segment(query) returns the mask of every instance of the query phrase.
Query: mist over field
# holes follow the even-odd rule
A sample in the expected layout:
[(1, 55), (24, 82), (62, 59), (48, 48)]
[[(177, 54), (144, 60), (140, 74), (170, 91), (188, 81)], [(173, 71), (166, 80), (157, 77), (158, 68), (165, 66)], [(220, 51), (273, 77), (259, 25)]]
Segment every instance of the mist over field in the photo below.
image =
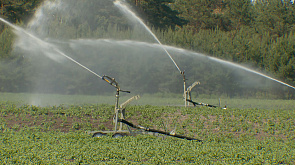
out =
[[(274, 99), (279, 98), (289, 99), (295, 95), (293, 89), (269, 79), (241, 68), (245, 66), (262, 74), (270, 75), (275, 78), (279, 75), (259, 67), (272, 68), (261, 64), (257, 65), (258, 61), (242, 61), (240, 65), (235, 59), (242, 58), (259, 59), (254, 53), (257, 48), (249, 43), (243, 46), (230, 45), (230, 42), (242, 44), (250, 39), (244, 36), (245, 31), (242, 27), (240, 33), (235, 33), (232, 42), (227, 37), (234, 34), (223, 33), (224, 29), (209, 31), (201, 31), (196, 35), (184, 26), (185, 21), (179, 19), (180, 26), (170, 21), (171, 29), (160, 21), (158, 25), (150, 17), (146, 17), (138, 11), (136, 7), (152, 7), (137, 4), (134, 6), (132, 2), (123, 3), (130, 9), (129, 13), (120, 12), (119, 7), (111, 1), (90, 1), (86, 3), (79, 1), (56, 0), (58, 1), (44, 1), (29, 15), (26, 24), (20, 25), (25, 31), (3, 29), (2, 37), (9, 36), (15, 36), (11, 43), (12, 50), (5, 46), (6, 53), (10, 53), (11, 58), (4, 58), (0, 70), (2, 75), (1, 82), (1, 92), (54, 94), (71, 95), (108, 95), (116, 90), (100, 79), (105, 75), (116, 79), (122, 89), (130, 90), (135, 94), (153, 94), (166, 93), (171, 95), (183, 93), (183, 78), (175, 66), (175, 63), (181, 71), (185, 71), (188, 86), (197, 81), (201, 82), (192, 91), (194, 98), (201, 96), (220, 98), (270, 98)], [(175, 1), (170, 10), (182, 11), (178, 16), (185, 13), (180, 7), (183, 3)], [(160, 45), (147, 29), (148, 27), (164, 45)], [(291, 61), (286, 66), (285, 71), (277, 70), (289, 75)], [(226, 56), (226, 63), (221, 60), (224, 55), (232, 57), (232, 61)], [(139, 17), (134, 19), (130, 13), (134, 12)], [(222, 51), (221, 48), (231, 47), (235, 48)], [(211, 47), (212, 51), (204, 51), (206, 47)], [(209, 37), (217, 41), (209, 43)], [(292, 82), (292, 76), (287, 78), (288, 82)], [(167, 56), (168, 51), (171, 55), (171, 59)], [(142, 19), (142, 24), (136, 19)], [(231, 66), (231, 61), (237, 62)], [(218, 46), (219, 54), (215, 51)], [(186, 23), (190, 27), (192, 23)], [(147, 27), (142, 26), (145, 22)], [(278, 80), (283, 79), (280, 75)], [(186, 43), (190, 45), (187, 49)], [(245, 52), (241, 53), (243, 48)]]

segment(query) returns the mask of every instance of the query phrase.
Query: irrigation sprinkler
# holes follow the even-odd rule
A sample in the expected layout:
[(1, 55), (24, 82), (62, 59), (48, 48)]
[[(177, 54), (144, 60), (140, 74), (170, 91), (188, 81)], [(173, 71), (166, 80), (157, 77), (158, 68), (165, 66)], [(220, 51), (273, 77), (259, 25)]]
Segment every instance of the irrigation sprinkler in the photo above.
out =
[[(220, 98), (219, 101), (219, 106), (217, 106), (209, 104), (204, 103), (200, 103), (193, 101), (192, 102), (191, 91), (195, 86), (200, 84), (200, 82), (199, 81), (195, 81), (192, 85), (187, 88), (186, 87), (186, 81), (187, 79), (185, 77), (185, 72), (181, 72), (182, 76), (183, 74), (184, 88), (184, 93), (185, 107), (189, 106), (189, 103), (191, 103), (195, 106), (199, 105), (204, 106), (211, 107), (215, 108), (220, 107)], [(224, 108), (221, 109), (227, 109), (226, 104)]]
[[(125, 102), (119, 106), (119, 96), (120, 92), (130, 93), (130, 91), (121, 90), (121, 89), (118, 83), (115, 79), (105, 75), (101, 76), (91, 70), (77, 61), (72, 58), (61, 51), (56, 47), (55, 46), (50, 44), (35, 36), (21, 28), (12, 24), (1, 18), (0, 17), (0, 21), (1, 21), (7, 24), (16, 30), (23, 33), (28, 36), (36, 42), (49, 49), (52, 49), (56, 53), (64, 57), (80, 66), (85, 69), (89, 72), (100, 78), (109, 84), (116, 88), (116, 93), (115, 112), (114, 119), (115, 127), (113, 131), (91, 131), (87, 133), (92, 134), (93, 134), (93, 137), (100, 137), (105, 135), (109, 133), (113, 133), (113, 137), (120, 137), (124, 136), (128, 134), (135, 135), (133, 134), (139, 133), (143, 134), (152, 133), (153, 135), (162, 134), (169, 136), (191, 140), (196, 140), (200, 141), (200, 140), (184, 136), (178, 135), (175, 134), (174, 131), (170, 132), (171, 133), (153, 129), (146, 128), (148, 127), (137, 126), (125, 120), (125, 106), (133, 100), (139, 98), (139, 96), (135, 96), (129, 99)], [(126, 124), (128, 129), (129, 130), (122, 130), (123, 125), (121, 124)], [(134, 132), (129, 128), (132, 127), (137, 129), (140, 131)], [(120, 127), (118, 129), (118, 122), (120, 123)]]
[[(131, 135), (134, 136), (137, 134), (150, 134), (155, 136), (159, 136), (160, 134), (164, 135), (183, 139), (200, 141), (202, 141), (197, 139), (176, 134), (174, 130), (170, 132), (163, 131), (137, 125), (133, 124), (125, 119), (125, 109), (127, 104), (128, 104), (135, 99), (139, 99), (140, 97), (139, 95), (135, 96), (132, 97), (120, 105), (119, 104), (119, 96), (120, 92), (131, 93), (130, 91), (126, 91), (122, 90), (115, 79), (105, 75), (101, 77), (103, 78), (102, 79), (111, 85), (116, 88), (116, 92), (115, 99), (116, 97), (115, 104), (115, 114), (113, 120), (115, 127), (114, 125), (114, 130), (110, 131), (105, 131), (101, 130), (97, 131), (89, 131), (88, 134), (92, 134), (93, 137), (100, 137), (104, 136), (108, 134), (112, 134), (112, 137), (116, 138), (118, 137), (122, 137), (127, 135)], [(122, 124), (126, 125), (128, 130), (123, 130), (123, 126)], [(133, 131), (132, 132), (131, 127), (137, 129), (137, 131)], [(119, 123), (121, 125), (118, 127)]]
[[(214, 108), (221, 107), (220, 104), (220, 98), (219, 101), (219, 106), (217, 106), (209, 104), (204, 103), (200, 103), (193, 101), (192, 102), (191, 92), (192, 90), (195, 86), (200, 84), (200, 82), (199, 81), (195, 81), (192, 85), (187, 88), (186, 87), (186, 80), (187, 80), (185, 76), (185, 72), (180, 72), (183, 77), (184, 89), (183, 98), (184, 96), (185, 107), (189, 106), (191, 102), (195, 107), (198, 105), (210, 107)], [(227, 109), (226, 105), (224, 105), (226, 106), (221, 109)]]
[[(89, 131), (88, 133), (93, 135), (93, 137), (100, 137), (108, 134), (110, 133), (114, 134), (111, 136), (115, 137), (115, 138), (124, 136), (130, 133), (130, 134), (134, 134), (133, 133), (129, 127), (128, 128), (127, 126), (128, 130), (122, 130), (123, 126), (121, 122), (119, 123), (119, 119), (121, 120), (125, 119), (125, 109), (126, 105), (132, 101), (132, 100), (137, 99), (140, 97), (138, 96), (134, 96), (129, 99), (122, 104), (120, 106), (119, 103), (120, 92), (131, 93), (130, 91), (121, 90), (121, 89), (118, 83), (115, 79), (105, 75), (101, 77), (102, 79), (103, 80), (112, 86), (116, 88), (115, 103), (115, 108), (114, 110), (115, 114), (113, 120), (115, 127), (114, 125), (114, 130), (110, 131), (105, 131), (101, 130), (97, 131)], [(117, 124), (120, 124), (119, 129)]]
[[(185, 92), (186, 96), (185, 100), (186, 100), (189, 99), (187, 100), (192, 100), (191, 96), (191, 92), (192, 88), (193, 88), (197, 85), (201, 83), (198, 81), (195, 82), (190, 86), (186, 89), (186, 94)], [(189, 103), (191, 102), (187, 102), (188, 107), (189, 105)]]
[[(189, 106), (190, 101), (188, 101), (188, 99), (191, 100), (190, 92), (193, 87), (186, 89), (186, 84), (185, 71), (182, 71), (167, 49), (165, 48), (161, 42), (157, 37), (151, 30), (144, 22), (141, 18), (137, 16), (135, 12), (134, 12), (126, 5), (125, 1), (119, 0), (117, 0), (113, 2), (115, 6), (116, 6), (125, 14), (130, 17), (134, 19), (142, 25), (155, 40), (159, 44), (166, 54), (170, 59), (176, 68), (180, 73), (183, 77), (184, 87), (183, 98), (184, 96), (184, 104), (186, 108), (188, 104)], [(195, 81), (194, 86), (197, 85)]]
[[(122, 132), (122, 123), (120, 123), (120, 127), (118, 130), (118, 124), (119, 114), (120, 116), (121, 114), (120, 119), (124, 119), (125, 117), (125, 108), (120, 108), (124, 106), (119, 106), (119, 96), (120, 92), (130, 93), (130, 91), (127, 91), (121, 90), (116, 80), (113, 78), (104, 75), (103, 77), (102, 75), (102, 79), (111, 85), (116, 88), (116, 92), (115, 99), (116, 97), (115, 106), (115, 113), (114, 120), (115, 126), (114, 131), (115, 135), (114, 133), (115, 136), (117, 132)], [(125, 106), (134, 99), (135, 99), (139, 98), (135, 96), (126, 101), (128, 102), (123, 103)]]
[(117, 6), (121, 11), (129, 16), (130, 16), (140, 23), (150, 34), (157, 42), (159, 44), (166, 54), (170, 59), (176, 68), (180, 73), (183, 77), (184, 85), (184, 98), (185, 108), (187, 105), (187, 100), (186, 102), (187, 96), (186, 85), (185, 72), (180, 69), (180, 68), (166, 48), (165, 48), (161, 42), (157, 37), (151, 30), (144, 22), (141, 18), (136, 15), (124, 2), (120, 0), (115, 0), (117, 1), (114, 1), (115, 6)]

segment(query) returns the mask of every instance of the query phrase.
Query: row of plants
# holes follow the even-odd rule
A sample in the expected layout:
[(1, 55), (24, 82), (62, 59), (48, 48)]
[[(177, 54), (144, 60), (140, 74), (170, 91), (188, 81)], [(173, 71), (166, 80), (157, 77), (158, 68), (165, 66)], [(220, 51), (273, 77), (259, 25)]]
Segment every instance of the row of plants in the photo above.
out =
[(134, 164), (138, 163), (155, 164), (167, 163), (172, 164), (194, 164), (200, 162), (208, 164), (216, 163), (225, 164), (293, 164), (295, 157), (295, 119), (295, 109), (283, 110), (243, 109), (215, 109), (204, 107), (170, 107), (164, 106), (136, 105), (128, 106), (126, 119), (136, 124), (152, 128), (169, 131), (176, 129), (177, 134), (181, 134), (203, 140), (202, 142), (190, 141), (167, 137), (156, 137), (148, 135), (127, 136), (119, 139), (108, 136), (101, 138), (93, 138), (85, 132), (92, 130), (113, 130), (112, 122), (114, 106), (106, 104), (93, 104), (83, 105), (38, 107), (29, 105), (17, 105), (12, 103), (2, 102), (0, 106), (0, 141), (0, 160), (6, 164), (54, 164), (58, 163), (67, 164), (96, 164), (125, 163)]
[(82, 132), (78, 132), (64, 133), (52, 131), (46, 133), (36, 129), (31, 129), (27, 128), (17, 132), (9, 130), (5, 131), (3, 136), (0, 137), (3, 142), (0, 147), (1, 161), (6, 164), (98, 164), (111, 164), (115, 163), (134, 164), (142, 163), (147, 164), (195, 164), (201, 162), (205, 164), (213, 164), (217, 163), (224, 164), (294, 164), (294, 143), (279, 141), (275, 138), (271, 138), (264, 140), (258, 140), (254, 139), (248, 140), (238, 140), (231, 137), (217, 137), (213, 135), (203, 143), (169, 138), (165, 140), (151, 136), (145, 136), (139, 135), (135, 137), (126, 137), (119, 139), (115, 139), (110, 137), (106, 137), (99, 139), (90, 137), (86, 134)]
[[(287, 110), (270, 110), (248, 109), (236, 109), (222, 110), (219, 108), (213, 109), (205, 107), (201, 107), (191, 108), (193, 107), (183, 108), (168, 106), (133, 105), (128, 107), (126, 118), (141, 124), (148, 124), (149, 126), (162, 127), (165, 123), (170, 122), (169, 125), (173, 128), (175, 124), (180, 127), (186, 127), (192, 129), (197, 126), (201, 131), (207, 128), (226, 131), (229, 132), (240, 132), (247, 131), (251, 133), (257, 132), (257, 129), (261, 130), (265, 130), (272, 128), (276, 131), (271, 134), (282, 134), (286, 135), (292, 133), (292, 125), (294, 125), (294, 121), (291, 116), (294, 116), (294, 110), (291, 109)], [(80, 122), (81, 125), (93, 122), (94, 119), (98, 123), (103, 123), (110, 122), (113, 116), (114, 110), (114, 106), (106, 104), (93, 105), (93, 104), (65, 106), (37, 107), (39, 106), (28, 105), (18, 106), (12, 103), (3, 103), (1, 106), (1, 116), (9, 121), (9, 120), (34, 122), (46, 121), (51, 122), (63, 121), (64, 122), (69, 120), (72, 123)], [(236, 131), (232, 131), (235, 127), (240, 128)], [(84, 130), (90, 129), (88, 128), (80, 127)]]

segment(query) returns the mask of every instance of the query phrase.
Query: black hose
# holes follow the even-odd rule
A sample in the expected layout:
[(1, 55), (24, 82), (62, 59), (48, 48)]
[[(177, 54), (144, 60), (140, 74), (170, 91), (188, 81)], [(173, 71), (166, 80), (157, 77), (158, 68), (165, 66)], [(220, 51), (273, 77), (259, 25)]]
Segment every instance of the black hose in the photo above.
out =
[(203, 141), (198, 139), (193, 138), (180, 135), (175, 134), (171, 134), (171, 133), (158, 130), (153, 129), (146, 127), (141, 126), (139, 125), (135, 125), (123, 119), (119, 119), (118, 121), (123, 123), (133, 128), (139, 129), (150, 132), (153, 132), (166, 135), (169, 136), (170, 136), (183, 139), (191, 140), (195, 140), (199, 142)]
[(188, 99), (186, 100), (191, 103), (195, 106), (197, 105), (206, 106), (210, 107), (217, 108), (218, 106), (208, 104), (202, 103), (198, 103)]

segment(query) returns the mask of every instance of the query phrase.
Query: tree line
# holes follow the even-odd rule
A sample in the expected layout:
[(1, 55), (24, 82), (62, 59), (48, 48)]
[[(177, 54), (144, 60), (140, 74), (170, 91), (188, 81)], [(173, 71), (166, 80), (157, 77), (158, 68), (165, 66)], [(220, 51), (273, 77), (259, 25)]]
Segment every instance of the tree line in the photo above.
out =
[[(272, 0), (265, 1), (235, 0), (160, 0), (129, 0), (132, 9), (145, 21), (164, 44), (171, 45), (242, 64), (253, 67), (257, 70), (271, 74), (281, 80), (291, 84), (295, 84), (295, 41), (294, 31), (295, 13), (294, 5), (288, 1)], [(69, 39), (84, 38), (105, 38), (126, 39), (153, 42), (151, 37), (137, 28), (114, 7), (112, 2), (99, 1), (78, 1), (70, 4), (74, 5), (88, 9), (88, 13), (78, 9), (68, 14), (75, 15), (84, 19), (61, 18), (56, 14), (50, 23), (46, 24), (48, 36), (55, 38), (65, 38)], [(0, 79), (1, 84), (0, 92), (27, 92), (23, 89), (32, 89), (31, 82), (26, 77), (26, 69), (20, 68), (28, 63), (21, 53), (12, 53), (14, 35), (10, 28), (0, 22), (0, 43), (1, 47), (0, 54), (1, 61), (8, 60), (1, 64), (0, 69), (1, 74)], [(234, 74), (232, 70), (222, 72), (217, 69), (204, 78), (196, 76), (193, 78), (208, 83), (197, 92), (208, 94), (226, 95), (232, 97), (245, 95), (249, 96), (262, 95), (278, 95), (284, 98), (294, 97), (294, 91), (278, 88), (267, 94), (264, 94), (268, 87), (260, 87), (252, 90), (246, 84), (234, 79)], [(24, 1), (14, 0), (1, 0), (0, 5), (1, 17), (24, 27), (42, 2), (41, 0), (28, 0)], [(150, 73), (146, 67), (146, 71), (138, 72), (138, 74), (149, 75), (156, 83), (145, 84), (145, 88), (141, 88), (142, 92), (170, 92), (177, 93), (181, 91), (177, 74), (166, 74), (163, 78), (162, 74)], [(132, 87), (136, 90), (137, 84), (127, 83), (133, 77), (123, 70), (128, 70), (128, 66), (121, 66), (125, 68), (113, 73), (120, 79), (126, 79), (123, 84)], [(175, 56), (176, 60), (192, 71), (186, 71), (191, 75), (198, 73), (203, 73), (209, 70), (202, 67), (193, 65), (189, 67), (185, 60)], [(76, 80), (72, 85), (71, 89), (77, 87), (83, 80)], [(91, 89), (96, 84), (83, 84), (85, 89)], [(133, 70), (138, 70), (142, 65), (135, 65)], [(140, 83), (145, 83), (144, 79), (137, 79)], [(62, 92), (68, 94), (70, 89)], [(111, 12), (105, 9), (114, 8)], [(171, 81), (160, 81), (164, 78)], [(162, 65), (159, 61), (156, 65)], [(223, 81), (215, 81), (217, 78)]]

